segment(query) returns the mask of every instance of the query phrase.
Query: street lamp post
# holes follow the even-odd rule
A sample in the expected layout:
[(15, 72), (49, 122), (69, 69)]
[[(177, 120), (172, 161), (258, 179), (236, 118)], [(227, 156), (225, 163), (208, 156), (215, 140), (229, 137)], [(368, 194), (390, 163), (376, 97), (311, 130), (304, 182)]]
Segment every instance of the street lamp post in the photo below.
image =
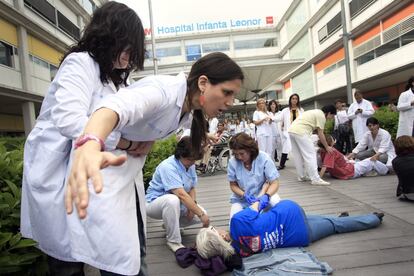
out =
[(352, 84), (350, 68), (349, 47), (348, 42), (351, 34), (347, 32), (346, 20), (345, 11), (345, 5), (344, 0), (340, 0), (341, 4), (341, 17), (343, 33), (342, 35), (345, 58), (346, 81), (347, 99), (348, 104), (352, 104), (353, 100), (352, 91)]
[(152, 56), (154, 68), (154, 74), (157, 75), (158, 73), (158, 67), (156, 53), (155, 35), (154, 32), (153, 16), (152, 9), (152, 1), (150, 0), (148, 0), (149, 12), (150, 22), (151, 36), (152, 52)]

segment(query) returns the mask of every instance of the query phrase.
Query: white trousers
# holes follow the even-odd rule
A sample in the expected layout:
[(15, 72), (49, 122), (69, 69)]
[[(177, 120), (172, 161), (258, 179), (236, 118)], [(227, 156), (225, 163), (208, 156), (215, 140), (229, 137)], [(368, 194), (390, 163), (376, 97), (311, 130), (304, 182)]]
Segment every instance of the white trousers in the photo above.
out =
[[(230, 218), (230, 220), (233, 216), (235, 214), (241, 211), (247, 207), (249, 206), (245, 203), (236, 202), (231, 205)], [(272, 207), (277, 204), (280, 200), (280, 195), (279, 197), (278, 193), (276, 193), (270, 197), (270, 206)]]
[(262, 151), (266, 152), (270, 157), (274, 156), (274, 151), (272, 154), (272, 147), (273, 149), (272, 142), (272, 136), (257, 136), (257, 141), (259, 150)]
[(309, 135), (298, 135), (293, 133), (289, 133), (292, 147), (292, 152), (296, 169), (298, 176), (302, 178), (307, 176), (313, 181), (320, 179), (317, 168), (317, 162), (316, 151), (313, 143)]
[(388, 167), (383, 163), (379, 161), (371, 161), (370, 158), (366, 158), (365, 160), (359, 161), (354, 164), (354, 174), (353, 178), (356, 178), (361, 176), (373, 170), (374, 170), (380, 175), (386, 175), (388, 172)]
[[(166, 237), (167, 241), (177, 243), (181, 243), (182, 241), (180, 231), (180, 227), (184, 227), (200, 223), (199, 217), (194, 216), (192, 220), (188, 220), (185, 214), (181, 214), (180, 204), (181, 205), (180, 199), (176, 195), (172, 194), (167, 194), (157, 198), (151, 202), (146, 204), (147, 216), (148, 216), (154, 219), (161, 219), (163, 220), (166, 232)], [(199, 205), (198, 206), (207, 214), (204, 208)]]
[(277, 158), (280, 159), (282, 152), (282, 145), (280, 135), (275, 135), (277, 136), (272, 136), (272, 159), (274, 159), (274, 153), (276, 149), (277, 151)]

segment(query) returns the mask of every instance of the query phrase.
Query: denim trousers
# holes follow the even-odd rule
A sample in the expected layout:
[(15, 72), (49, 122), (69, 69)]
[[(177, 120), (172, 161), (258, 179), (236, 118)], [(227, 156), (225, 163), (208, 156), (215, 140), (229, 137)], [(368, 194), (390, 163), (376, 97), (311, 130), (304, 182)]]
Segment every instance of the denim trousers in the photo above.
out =
[(365, 215), (352, 216), (344, 217), (328, 216), (318, 215), (306, 215), (306, 219), (308, 227), (310, 241), (313, 242), (329, 236), (334, 234), (352, 232), (357, 231), (361, 231), (377, 227), (381, 224), (380, 219), (374, 214), (367, 214)]

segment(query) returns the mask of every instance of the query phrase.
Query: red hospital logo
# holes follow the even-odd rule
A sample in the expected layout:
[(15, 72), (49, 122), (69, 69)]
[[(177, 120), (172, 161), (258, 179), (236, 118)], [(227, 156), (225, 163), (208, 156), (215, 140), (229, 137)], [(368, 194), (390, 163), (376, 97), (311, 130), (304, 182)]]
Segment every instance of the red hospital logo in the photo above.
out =
[(273, 24), (273, 16), (266, 16), (266, 24)]

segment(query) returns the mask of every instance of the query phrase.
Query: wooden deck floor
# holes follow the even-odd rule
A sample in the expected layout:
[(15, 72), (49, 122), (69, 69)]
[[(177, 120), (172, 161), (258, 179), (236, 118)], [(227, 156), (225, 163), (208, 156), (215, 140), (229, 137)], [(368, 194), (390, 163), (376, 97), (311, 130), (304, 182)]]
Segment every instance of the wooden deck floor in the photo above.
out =
[[(414, 275), (414, 204), (400, 201), (396, 199), (395, 194), (397, 179), (395, 175), (376, 177), (367, 177), (346, 181), (329, 179), (333, 185), (326, 187), (311, 186), (309, 182), (301, 183), (297, 182), (294, 169), (290, 163), (287, 168), (281, 172), (279, 195), (283, 198), (295, 200), (302, 205), (307, 213), (322, 214), (338, 214), (346, 210), (352, 214), (359, 214), (376, 211), (385, 213), (383, 225), (378, 228), (366, 231), (332, 236), (317, 242), (308, 247), (320, 260), (328, 262), (334, 270), (334, 275), (368, 276), (373, 275), (377, 276), (404, 275), (410, 276)], [(161, 226), (161, 221), (148, 219), (148, 254), (147, 259), (150, 275), (160, 276), (173, 275), (201, 275), (195, 265), (183, 270), (176, 264), (174, 256), (165, 244), (165, 232)], [(197, 189), (197, 200), (208, 212), (213, 225), (227, 227), (230, 205), (228, 201), (230, 193), (229, 186), (224, 173), (208, 177), (200, 177)], [(183, 243), (188, 246), (193, 245), (199, 226), (186, 228), (183, 238)]]

